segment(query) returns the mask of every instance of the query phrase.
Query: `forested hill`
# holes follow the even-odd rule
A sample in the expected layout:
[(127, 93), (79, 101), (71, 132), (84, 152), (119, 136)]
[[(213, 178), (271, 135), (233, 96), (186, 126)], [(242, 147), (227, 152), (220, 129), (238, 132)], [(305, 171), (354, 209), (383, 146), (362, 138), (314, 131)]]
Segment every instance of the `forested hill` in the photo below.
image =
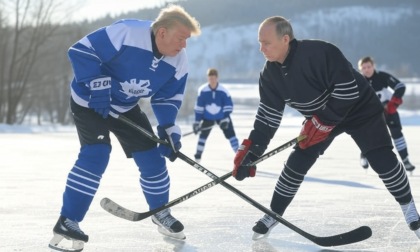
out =
[[(264, 59), (259, 51), (257, 32), (260, 22), (269, 16), (280, 15), (291, 20), (297, 39), (321, 39), (336, 44), (354, 65), (361, 56), (370, 55), (376, 59), (379, 69), (388, 71), (400, 78), (420, 78), (420, 0), (350, 0), (184, 0), (170, 1), (181, 5), (201, 23), (203, 35), (189, 39), (187, 49), (190, 65), (186, 99), (180, 114), (185, 117), (191, 115), (196, 92), (196, 86), (206, 81), (205, 74), (208, 67), (215, 67), (219, 69), (221, 82), (240, 83), (256, 83), (261, 69), (264, 63)], [(23, 123), (32, 120), (39, 124), (46, 120), (53, 123), (68, 124), (71, 120), (68, 106), (69, 84), (73, 76), (67, 54), (69, 47), (88, 33), (123, 18), (155, 19), (160, 8), (138, 10), (122, 15), (102, 18), (94, 21), (64, 22), (69, 17), (77, 14), (77, 2), (67, 1), (73, 8), (66, 9), (63, 14), (63, 23), (55, 23), (50, 15), (58, 13), (55, 8), (38, 8), (47, 2), (58, 8), (59, 1), (42, 0), (38, 1), (9, 1), (0, 10), (0, 39), (0, 123), (12, 124)], [(406, 108), (419, 109), (418, 96), (412, 95), (412, 102), (407, 95), (404, 102)], [(4, 22), (16, 10), (21, 10), (12, 23)]]
[[(268, 16), (281, 15), (291, 20), (297, 39), (320, 39), (329, 41), (339, 46), (354, 65), (361, 56), (370, 55), (376, 59), (379, 68), (388, 70), (398, 76), (405, 77), (420, 77), (420, 69), (420, 1), (416, 0), (401, 1), (387, 0), (374, 0), (370, 1), (362, 0), (343, 1), (331, 0), (286, 0), (211, 0), (186, 0), (175, 2), (183, 6), (199, 20), (203, 29), (203, 35), (189, 41), (188, 52), (192, 64), (191, 79), (204, 77), (204, 72), (207, 67), (213, 66), (221, 69), (224, 78), (233, 81), (255, 81), (264, 61), (258, 50), (257, 31), (259, 23)], [(102, 19), (90, 24), (97, 27), (108, 24), (118, 18), (129, 18), (154, 19), (158, 12), (159, 8), (141, 10), (116, 17)]]

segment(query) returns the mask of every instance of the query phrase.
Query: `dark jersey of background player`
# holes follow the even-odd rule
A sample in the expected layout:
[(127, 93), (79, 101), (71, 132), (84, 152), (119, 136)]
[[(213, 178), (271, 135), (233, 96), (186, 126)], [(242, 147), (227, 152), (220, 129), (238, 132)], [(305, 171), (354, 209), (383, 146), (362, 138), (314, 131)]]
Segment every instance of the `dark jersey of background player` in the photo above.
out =
[[(402, 126), (399, 114), (397, 109), (402, 103), (406, 88), (405, 84), (398, 79), (387, 72), (375, 70), (375, 64), (373, 58), (369, 56), (367, 56), (360, 59), (358, 63), (359, 70), (365, 77), (375, 91), (382, 104), (384, 105), (385, 118), (393, 140), (394, 144), (407, 171), (413, 171), (416, 167), (409, 161), (407, 144), (402, 131)], [(363, 168), (368, 168), (369, 165), (362, 153), (360, 162)]]

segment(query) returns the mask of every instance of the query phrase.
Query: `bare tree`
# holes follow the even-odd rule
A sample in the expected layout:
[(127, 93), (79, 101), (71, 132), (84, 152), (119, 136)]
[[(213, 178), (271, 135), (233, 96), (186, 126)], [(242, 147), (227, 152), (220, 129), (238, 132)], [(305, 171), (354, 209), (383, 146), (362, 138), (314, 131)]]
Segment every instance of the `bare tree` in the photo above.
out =
[[(37, 65), (39, 61), (40, 48), (46, 44), (53, 34), (55, 34), (60, 26), (58, 20), (53, 20), (60, 11), (56, 11), (62, 6), (62, 1), (52, 0), (17, 0), (10, 2), (0, 1), (1, 8), (0, 15), (0, 64), (0, 122), (11, 124), (22, 122), (25, 117), (34, 103), (34, 99), (39, 98), (33, 95), (31, 90), (41, 88), (37, 85), (44, 76), (34, 75), (37, 70)], [(4, 16), (5, 12), (9, 13), (9, 16)]]
[(4, 102), (2, 102), (6, 100), (6, 89), (4, 83), (5, 85), (5, 74), (6, 68), (4, 67), (6, 64), (8, 45), (9, 30), (7, 27), (6, 22), (7, 18), (4, 6), (4, 2), (0, 1), (0, 117), (5, 114), (6, 110)]

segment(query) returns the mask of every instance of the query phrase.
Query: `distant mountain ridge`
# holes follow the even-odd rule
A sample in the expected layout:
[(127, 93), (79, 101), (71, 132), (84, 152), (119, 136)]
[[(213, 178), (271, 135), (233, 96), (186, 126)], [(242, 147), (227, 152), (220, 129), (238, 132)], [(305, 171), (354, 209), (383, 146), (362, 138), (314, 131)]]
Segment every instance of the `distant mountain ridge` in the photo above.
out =
[[(354, 66), (360, 57), (370, 55), (376, 59), (379, 69), (390, 71), (398, 77), (420, 77), (420, 67), (420, 1), (414, 0), (403, 1), (383, 0), (356, 0), (350, 1), (316, 0), (311, 1), (301, 0), (288, 1), (280, 0), (263, 0), (259, 1), (251, 0), (186, 0), (177, 2), (198, 19), (202, 26), (202, 36), (189, 40), (187, 49), (190, 60), (190, 80), (199, 82), (205, 80), (205, 70), (209, 67), (215, 67), (220, 69), (221, 77), (227, 81), (254, 82), (258, 79), (258, 74), (265, 61), (260, 53), (257, 38), (258, 25), (264, 19), (270, 16), (279, 15), (286, 17), (291, 21), (297, 39), (319, 39), (328, 41), (337, 45), (351, 62)], [(159, 8), (152, 8), (129, 13), (116, 18), (127, 18), (154, 19), (158, 12)], [(105, 20), (98, 20), (106, 25)]]
[[(387, 69), (398, 75), (407, 76), (419, 76), (420, 66), (420, 51), (418, 47), (420, 40), (419, 32), (403, 32), (404, 27), (408, 27), (406, 20), (420, 19), (420, 14), (407, 7), (387, 8), (375, 8), (367, 6), (344, 7), (328, 8), (309, 11), (290, 17), (294, 30), (297, 39), (317, 39), (326, 40), (335, 44), (340, 48), (354, 66), (359, 58), (366, 55), (372, 55), (377, 61), (378, 67)], [(244, 81), (249, 78), (257, 78), (264, 61), (259, 51), (259, 46), (257, 38), (258, 23), (246, 25), (223, 27), (219, 25), (203, 27), (203, 32), (201, 36), (189, 42), (188, 53), (194, 70), (190, 77), (198, 77), (195, 73), (202, 74), (207, 66), (214, 66), (223, 69), (224, 76), (233, 80), (237, 79)]]

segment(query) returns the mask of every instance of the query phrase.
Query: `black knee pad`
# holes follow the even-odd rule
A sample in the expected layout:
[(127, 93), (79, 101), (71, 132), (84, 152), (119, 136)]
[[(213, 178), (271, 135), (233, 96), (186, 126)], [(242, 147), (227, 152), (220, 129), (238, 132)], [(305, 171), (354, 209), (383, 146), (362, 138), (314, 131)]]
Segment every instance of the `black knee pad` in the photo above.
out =
[(365, 155), (369, 162), (373, 170), (379, 174), (381, 174), (385, 173), (395, 167), (399, 162), (397, 157), (393, 151), (392, 152), (392, 147), (380, 147), (382, 148), (375, 149), (367, 152)]
[(314, 151), (309, 148), (304, 150), (300, 149), (301, 148), (296, 148), (289, 156), (288, 161), (287, 159), (286, 165), (293, 170), (301, 174), (306, 174), (307, 172), (312, 166), (320, 155), (318, 151)]

